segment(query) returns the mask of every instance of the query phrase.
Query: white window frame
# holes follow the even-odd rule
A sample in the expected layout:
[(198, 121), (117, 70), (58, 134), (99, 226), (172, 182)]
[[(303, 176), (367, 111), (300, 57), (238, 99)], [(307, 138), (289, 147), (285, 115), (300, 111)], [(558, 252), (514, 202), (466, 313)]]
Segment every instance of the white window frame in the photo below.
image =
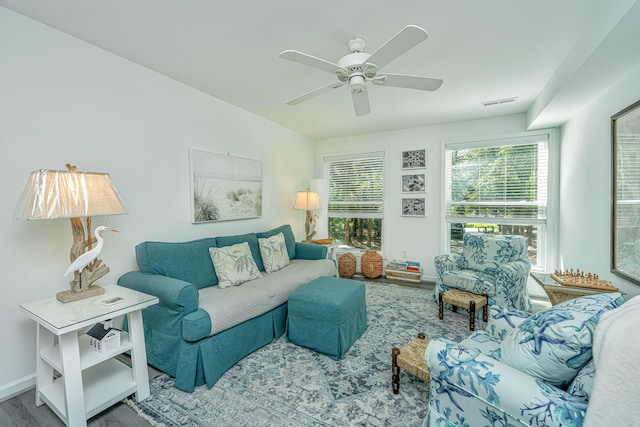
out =
[[(386, 167), (387, 161), (385, 151), (372, 151), (370, 152), (362, 152), (345, 154), (325, 155), (322, 158), (322, 168), (324, 179), (327, 183), (327, 205), (326, 209), (327, 223), (331, 217), (342, 218), (373, 218), (381, 220), (382, 226), (381, 249), (377, 252), (384, 253), (384, 249), (387, 243), (385, 237), (387, 225), (385, 216), (386, 180)], [(331, 183), (330, 177), (327, 173), (327, 163), (332, 161), (351, 160), (364, 159), (374, 157), (382, 159), (382, 192), (380, 204), (381, 208), (381, 213), (376, 213), (341, 211), (330, 211), (328, 206), (330, 202), (330, 187)]]
[(481, 217), (456, 217), (454, 221), (447, 211), (449, 190), (447, 186), (447, 150), (466, 148), (477, 148), (501, 145), (512, 145), (546, 138), (548, 142), (547, 198), (546, 221), (538, 228), (544, 228), (543, 233), (538, 233), (537, 250), (537, 265), (532, 265), (532, 271), (553, 271), (559, 265), (558, 246), (558, 206), (559, 184), (559, 149), (558, 132), (556, 128), (517, 133), (488, 138), (483, 138), (452, 141), (443, 141), (441, 147), (442, 180), (443, 184), (442, 193), (442, 210), (443, 214), (442, 227), (442, 253), (450, 253), (451, 247), (450, 224), (456, 222), (467, 222), (482, 223), (485, 219)]

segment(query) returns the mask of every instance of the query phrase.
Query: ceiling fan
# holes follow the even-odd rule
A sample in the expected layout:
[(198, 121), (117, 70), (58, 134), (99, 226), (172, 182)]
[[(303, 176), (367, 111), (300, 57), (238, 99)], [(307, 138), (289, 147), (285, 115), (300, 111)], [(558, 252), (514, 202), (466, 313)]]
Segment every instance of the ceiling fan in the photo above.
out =
[(329, 91), (348, 84), (350, 89), (356, 116), (362, 116), (370, 113), (370, 108), (367, 91), (366, 82), (371, 82), (376, 85), (398, 87), (430, 91), (435, 91), (442, 85), (443, 81), (438, 79), (402, 74), (379, 73), (379, 70), (387, 64), (426, 39), (429, 35), (425, 30), (417, 26), (411, 25), (405, 27), (374, 52), (370, 54), (364, 52), (365, 42), (362, 38), (353, 38), (347, 43), (350, 53), (341, 58), (335, 63), (294, 50), (286, 50), (280, 53), (279, 57), (326, 71), (337, 76), (339, 81), (319, 88), (288, 101), (287, 105), (296, 105)]

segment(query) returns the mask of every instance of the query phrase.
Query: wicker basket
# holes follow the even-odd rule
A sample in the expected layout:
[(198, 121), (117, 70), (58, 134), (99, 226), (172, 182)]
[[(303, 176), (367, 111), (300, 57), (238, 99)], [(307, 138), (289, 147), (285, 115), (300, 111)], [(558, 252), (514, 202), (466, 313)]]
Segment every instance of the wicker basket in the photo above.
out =
[(356, 271), (356, 258), (353, 254), (349, 253), (345, 253), (339, 257), (338, 264), (338, 271), (340, 276), (346, 278), (352, 278)]
[(361, 269), (362, 273), (366, 278), (373, 279), (380, 277), (382, 275), (383, 267), (383, 261), (382, 257), (377, 251), (369, 250), (364, 253), (361, 257)]
[(565, 290), (560, 287), (557, 288), (548, 286), (544, 288), (544, 289), (548, 296), (552, 306), (554, 306), (558, 304), (584, 295), (588, 295), (590, 293), (582, 294)]

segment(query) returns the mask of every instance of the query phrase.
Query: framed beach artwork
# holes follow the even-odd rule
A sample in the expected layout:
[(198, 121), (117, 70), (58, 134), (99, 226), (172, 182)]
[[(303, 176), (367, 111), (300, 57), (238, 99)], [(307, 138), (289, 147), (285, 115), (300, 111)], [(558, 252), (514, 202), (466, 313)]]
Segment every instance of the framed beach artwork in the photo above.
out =
[(408, 169), (425, 168), (427, 160), (426, 155), (426, 149), (422, 149), (418, 150), (402, 151), (402, 169)]
[(402, 192), (405, 193), (426, 192), (426, 174), (411, 174), (409, 175), (402, 175)]
[(419, 217), (426, 217), (426, 198), (402, 198), (402, 216)]
[(223, 221), (244, 219), (260, 217), (262, 213), (262, 162), (255, 160), (191, 149), (189, 152), (190, 164), (191, 221), (195, 224), (216, 221)]

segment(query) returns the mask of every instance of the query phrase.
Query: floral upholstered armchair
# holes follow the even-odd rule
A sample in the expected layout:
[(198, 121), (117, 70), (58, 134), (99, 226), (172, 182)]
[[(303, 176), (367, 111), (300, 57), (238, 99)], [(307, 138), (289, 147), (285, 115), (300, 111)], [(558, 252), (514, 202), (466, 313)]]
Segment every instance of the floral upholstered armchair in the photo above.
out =
[(528, 250), (527, 240), (524, 236), (496, 235), (478, 233), (465, 233), (463, 240), (463, 252), (437, 256), (434, 260), (437, 276), (434, 292), (437, 302), (439, 294), (454, 288), (479, 294), (487, 294), (489, 305), (497, 305), (527, 311), (531, 309), (531, 303), (527, 288), (527, 281), (531, 266), (528, 260)]
[[(478, 331), (458, 344), (441, 338), (430, 341), (425, 354), (425, 361), (431, 377), (428, 413), (422, 427), (448, 426), (473, 427), (555, 426), (576, 427), (583, 426), (588, 407), (596, 397), (598, 382), (611, 383), (611, 378), (596, 379), (596, 370), (602, 375), (608, 375), (606, 367), (611, 364), (611, 359), (597, 359), (599, 343), (611, 349), (611, 344), (605, 341), (610, 331), (594, 332), (601, 316), (605, 317), (624, 302), (619, 292), (585, 296), (562, 303), (533, 315), (511, 308), (492, 306), (486, 332)], [(616, 401), (621, 400), (615, 384), (611, 384), (608, 393), (613, 392)], [(618, 347), (613, 350), (615, 358), (622, 352)], [(629, 395), (627, 402), (638, 399)]]

